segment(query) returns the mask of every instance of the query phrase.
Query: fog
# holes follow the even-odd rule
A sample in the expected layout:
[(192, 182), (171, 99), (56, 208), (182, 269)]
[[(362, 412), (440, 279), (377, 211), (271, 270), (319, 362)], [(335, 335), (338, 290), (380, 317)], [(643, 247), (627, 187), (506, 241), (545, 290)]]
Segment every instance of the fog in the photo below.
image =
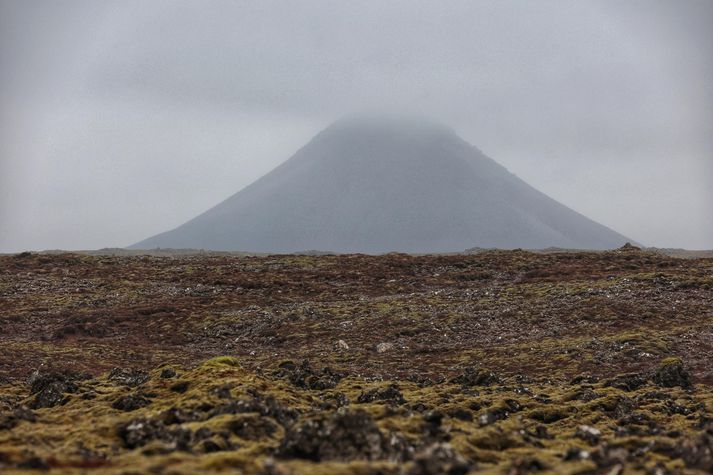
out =
[(444, 123), (523, 180), (584, 215), (642, 243), (662, 247), (713, 248), (713, 35), (713, 1), (504, 1), (476, 2), (358, 1), (246, 2), (224, 1), (0, 1), (0, 252), (53, 248), (78, 249), (125, 246), (187, 221), (270, 171), (337, 118), (352, 112), (376, 107), (428, 115)]

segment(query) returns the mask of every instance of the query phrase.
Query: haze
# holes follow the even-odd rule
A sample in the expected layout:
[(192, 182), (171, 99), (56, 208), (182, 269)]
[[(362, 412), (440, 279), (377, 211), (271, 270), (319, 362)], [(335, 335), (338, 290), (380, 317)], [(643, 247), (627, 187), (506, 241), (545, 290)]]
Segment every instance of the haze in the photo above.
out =
[(284, 161), (333, 120), (352, 112), (375, 107), (426, 114), (453, 127), (458, 134), (527, 182), (580, 213), (646, 245), (664, 247), (713, 248), (713, 40), (713, 3), (708, 1), (611, 1), (371, 2), (95, 1), (0, 1), (0, 253), (33, 249), (122, 247), (181, 224), (233, 194)]

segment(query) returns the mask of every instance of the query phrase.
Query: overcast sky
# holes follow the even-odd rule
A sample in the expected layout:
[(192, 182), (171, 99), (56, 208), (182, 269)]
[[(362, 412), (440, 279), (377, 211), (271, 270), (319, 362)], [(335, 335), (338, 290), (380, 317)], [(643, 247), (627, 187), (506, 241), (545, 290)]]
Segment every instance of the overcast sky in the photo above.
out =
[(492, 1), (203, 1), (0, 0), (0, 252), (34, 249), (84, 249), (125, 246), (185, 222), (270, 171), (331, 122), (348, 113), (375, 107), (408, 108), (451, 125), (460, 135), (532, 185), (574, 209), (644, 244), (662, 247), (713, 248), (713, 6), (712, 0)]

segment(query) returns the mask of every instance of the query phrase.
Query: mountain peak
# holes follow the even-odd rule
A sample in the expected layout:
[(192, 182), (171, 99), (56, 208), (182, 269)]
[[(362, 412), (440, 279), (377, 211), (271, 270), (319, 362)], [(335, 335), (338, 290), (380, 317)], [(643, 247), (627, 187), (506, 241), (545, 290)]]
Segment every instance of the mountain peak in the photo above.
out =
[(385, 139), (415, 141), (420, 142), (431, 140), (457, 138), (456, 133), (449, 127), (437, 121), (424, 116), (392, 114), (363, 113), (345, 116), (337, 120), (321, 132), (317, 137), (326, 137), (338, 140), (343, 139), (356, 139), (381, 140)]
[(628, 239), (564, 206), (531, 187), (461, 138), (449, 127), (424, 117), (387, 114), (360, 114), (343, 117), (321, 132), (283, 164), (218, 205), (179, 227), (136, 244), (135, 248), (171, 247), (262, 252), (292, 252), (314, 249), (323, 251), (379, 253), (393, 251), (418, 252), (453, 252), (475, 247), (526, 248), (614, 248), (623, 245)]

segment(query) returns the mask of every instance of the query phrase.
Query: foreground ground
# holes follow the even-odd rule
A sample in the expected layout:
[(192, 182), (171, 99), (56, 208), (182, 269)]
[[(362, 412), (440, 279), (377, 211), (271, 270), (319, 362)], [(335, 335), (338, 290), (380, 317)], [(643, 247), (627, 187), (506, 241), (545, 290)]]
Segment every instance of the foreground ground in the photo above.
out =
[(0, 471), (27, 470), (176, 473), (226, 470), (253, 473), (465, 473), (469, 471), (591, 473), (713, 471), (713, 259), (682, 259), (628, 248), (604, 253), (532, 253), (521, 251), (493, 251), (451, 256), (267, 256), (195, 255), (113, 256), (24, 254), (0, 257)]

